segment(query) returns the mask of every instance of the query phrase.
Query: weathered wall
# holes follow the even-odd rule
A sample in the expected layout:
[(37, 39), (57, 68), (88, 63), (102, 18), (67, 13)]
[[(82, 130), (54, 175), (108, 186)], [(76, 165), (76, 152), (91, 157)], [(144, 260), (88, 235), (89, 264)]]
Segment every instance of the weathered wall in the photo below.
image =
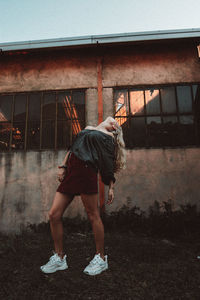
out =
[[(106, 208), (107, 212), (115, 211), (119, 209), (124, 205), (131, 207), (135, 205), (148, 212), (149, 206), (153, 204), (156, 199), (159, 202), (172, 200), (175, 210), (181, 204), (191, 203), (199, 205), (200, 192), (199, 188), (200, 166), (199, 155), (200, 157), (200, 149), (189, 148), (187, 149), (175, 149), (161, 150), (159, 149), (127, 150), (127, 169), (115, 177), (118, 179), (115, 186), (115, 198), (114, 203)], [(56, 179), (57, 166), (62, 160), (65, 154), (63, 150), (56, 152), (52, 151), (36, 152), (31, 151), (24, 153), (0, 153), (0, 160), (1, 164), (0, 183), (1, 196), (0, 201), (0, 231), (7, 232), (16, 232), (28, 224), (31, 223), (37, 224), (48, 220), (48, 211), (51, 205), (58, 183)], [(67, 210), (65, 216), (72, 217), (79, 215), (83, 218), (86, 216), (80, 197), (76, 197)]]
[(86, 110), (85, 108), (86, 114), (86, 123), (87, 125), (96, 126), (98, 125), (98, 94), (97, 89), (91, 88), (86, 90)]
[(74, 54), (68, 51), (67, 52), (59, 51), (61, 52), (34, 54), (36, 53), (14, 56), (8, 56), (1, 58), (0, 90), (0, 92), (14, 92), (39, 90), (53, 90), (77, 88), (96, 87), (96, 56), (90, 53), (90, 55), (84, 52), (78, 52), (78, 54)]
[[(20, 230), (25, 226), (29, 224), (36, 224), (48, 220), (48, 211), (52, 202), (56, 189), (59, 183), (57, 181), (57, 166), (62, 162), (65, 152), (63, 151), (56, 152), (52, 151), (38, 152), (34, 152), (30, 151), (25, 153), (0, 153), (0, 160), (1, 164), (0, 183), (1, 196), (0, 205), (0, 231), (7, 232), (16, 232)], [(81, 204), (77, 197), (71, 205), (69, 213), (71, 217), (78, 215), (84, 216), (84, 212)]]
[(32, 53), (23, 55), (0, 57), (1, 70), (0, 75), (0, 92), (11, 92), (41, 90), (53, 90), (77, 88), (97, 88), (97, 64), (98, 56), (101, 55), (103, 65), (102, 69), (103, 87), (123, 86), (134, 85), (163, 84), (181, 82), (191, 82), (200, 81), (200, 66), (196, 46), (192, 43), (171, 43), (130, 46), (125, 46), (102, 48), (102, 50), (94, 49), (88, 49), (72, 51), (42, 52), (39, 54)]
[(151, 149), (127, 150), (127, 168), (116, 176), (118, 184), (115, 187), (115, 201), (108, 211), (118, 210), (122, 205), (136, 206), (145, 211), (148, 211), (150, 205), (153, 205), (154, 201), (161, 202), (171, 200), (173, 205), (173, 209), (178, 209), (180, 206), (188, 203), (197, 205), (198, 209), (200, 208), (200, 191), (199, 186), (200, 164), (199, 158), (200, 154), (200, 149), (190, 148), (183, 149)]
[(103, 76), (103, 86), (117, 86), (140, 85), (163, 84), (183, 82), (194, 82), (200, 80), (200, 65), (197, 50), (194, 44), (181, 43), (177, 44), (172, 43), (166, 44), (155, 44), (148, 46), (122, 47), (117, 50), (111, 49), (104, 55)]
[[(113, 87), (120, 86), (176, 83), (181, 82), (200, 82), (200, 65), (195, 45), (188, 43), (166, 43), (160, 44), (156, 43), (149, 46), (142, 45), (119, 47), (110, 47), (99, 49), (70, 51), (46, 52), (21, 55), (0, 57), (1, 70), (0, 75), (0, 93), (7, 92), (12, 92), (80, 88), (86, 88), (86, 125), (96, 125), (98, 121), (97, 67), (98, 54), (102, 56), (103, 100), (104, 118), (113, 113)], [(127, 151), (127, 169), (117, 176), (116, 195), (114, 204), (106, 209), (110, 212), (117, 210), (125, 204), (132, 206), (136, 205), (146, 211), (155, 200), (160, 202), (172, 199), (175, 208), (184, 203), (197, 203), (200, 195), (198, 178), (200, 174), (199, 161), (200, 149), (189, 148), (187, 149), (144, 149)], [(57, 185), (56, 178), (57, 166), (63, 159), (64, 151), (51, 151), (35, 152), (28, 152), (0, 153), (0, 187), (1, 191), (0, 202), (0, 231), (9, 232), (15, 232), (28, 223), (39, 223), (47, 220), (47, 213), (52, 201)], [(86, 216), (78, 196), (70, 206), (67, 215), (71, 217), (78, 215)]]

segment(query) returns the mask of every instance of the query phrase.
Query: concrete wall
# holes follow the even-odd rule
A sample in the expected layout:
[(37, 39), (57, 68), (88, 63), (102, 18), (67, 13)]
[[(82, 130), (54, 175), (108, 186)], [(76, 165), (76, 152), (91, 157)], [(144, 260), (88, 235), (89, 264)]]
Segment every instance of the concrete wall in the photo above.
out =
[[(5, 232), (17, 232), (25, 226), (29, 224), (37, 224), (44, 221), (47, 221), (48, 215), (48, 211), (52, 202), (58, 183), (56, 178), (57, 176), (57, 167), (62, 161), (66, 151), (60, 151), (56, 152), (52, 151), (37, 152), (29, 151), (31, 152), (0, 153), (0, 160), (1, 164), (0, 183), (1, 196), (0, 205), (0, 231)], [(76, 198), (70, 208), (70, 212), (68, 212), (71, 217), (78, 215), (76, 214), (84, 215), (81, 203)]]
[(156, 201), (161, 202), (171, 200), (174, 210), (179, 209), (181, 204), (196, 204), (199, 210), (200, 208), (200, 191), (199, 186), (200, 164), (200, 149), (190, 148), (184, 149), (149, 149), (127, 150), (127, 168), (117, 175), (117, 183), (115, 187), (115, 201), (108, 211), (118, 210), (122, 205), (128, 205), (129, 207), (136, 206), (147, 212), (150, 206)]
[(111, 49), (105, 54), (103, 62), (103, 87), (116, 86), (141, 85), (162, 84), (197, 81), (200, 81), (200, 66), (197, 49), (194, 44), (178, 43), (180, 44), (169, 43), (171, 44), (154, 44), (149, 46), (145, 45), (144, 47), (139, 46), (118, 48), (118, 50)]
[(102, 50), (94, 49), (68, 51), (46, 52), (28, 54), (15, 56), (0, 56), (1, 69), (0, 76), (0, 92), (11, 92), (41, 90), (46, 90), (80, 88), (97, 88), (97, 65), (98, 57), (102, 56), (102, 68), (103, 88), (107, 87), (135, 85), (162, 84), (182, 82), (193, 82), (200, 81), (200, 65), (196, 46), (192, 43), (176, 43), (170, 42), (170, 43), (132, 46), (123, 46), (102, 48)]
[[(0, 93), (45, 90), (80, 88), (86, 88), (86, 125), (97, 125), (98, 121), (97, 67), (98, 56), (102, 57), (103, 98), (104, 118), (113, 114), (113, 86), (126, 86), (188, 82), (200, 82), (200, 64), (194, 43), (183, 43), (157, 43), (146, 45), (110, 47), (99, 49), (89, 49), (52, 52), (30, 53), (22, 55), (0, 57), (1, 70), (0, 75)], [(132, 206), (136, 205), (146, 212), (155, 200), (162, 202), (172, 199), (175, 207), (188, 202), (198, 204), (200, 194), (199, 189), (199, 177), (200, 173), (199, 162), (200, 149), (189, 148), (187, 149), (140, 149), (127, 151), (127, 169), (118, 175), (115, 191), (116, 196), (113, 205), (107, 208), (108, 212), (117, 210), (125, 204)], [(7, 232), (16, 232), (29, 223), (37, 224), (43, 221), (47, 221), (47, 213), (52, 201), (57, 185), (56, 178), (57, 166), (63, 159), (65, 151), (43, 151), (39, 152), (29, 151), (27, 152), (0, 153), (0, 187), (1, 191), (0, 202), (0, 231)], [(79, 197), (76, 197), (66, 213), (70, 217), (78, 215), (85, 217), (85, 213)]]
[(70, 52), (65, 52), (61, 51), (61, 52), (35, 54), (28, 54), (17, 56), (6, 57), (0, 58), (1, 65), (0, 84), (0, 92), (14, 92), (39, 90), (53, 90), (79, 88), (96, 87), (96, 56), (83, 53), (74, 54)]
[[(199, 185), (200, 165), (200, 149), (190, 148), (186, 149), (166, 149), (168, 150), (155, 149), (127, 150), (127, 169), (116, 175), (115, 196), (114, 204), (105, 208), (108, 213), (118, 210), (124, 205), (131, 207), (137, 206), (146, 212), (156, 199), (158, 202), (167, 201), (171, 199), (175, 210), (182, 204), (190, 203), (199, 205), (200, 193)], [(0, 160), (1, 164), (0, 183), (1, 196), (0, 203), (0, 231), (5, 232), (17, 232), (29, 224), (36, 224), (48, 220), (48, 211), (51, 205), (58, 183), (56, 179), (57, 166), (62, 160), (65, 154), (65, 151), (52, 152), (54, 151), (35, 152), (32, 151), (24, 153), (0, 153)], [(80, 197), (76, 197), (70, 205), (64, 216), (73, 217), (79, 215), (84, 219), (86, 215)], [(107, 198), (107, 188), (105, 192)]]

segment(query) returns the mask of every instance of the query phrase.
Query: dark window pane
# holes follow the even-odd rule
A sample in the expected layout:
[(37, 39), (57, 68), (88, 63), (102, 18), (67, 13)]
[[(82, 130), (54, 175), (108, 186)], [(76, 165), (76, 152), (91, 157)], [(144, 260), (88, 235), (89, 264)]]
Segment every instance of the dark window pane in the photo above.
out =
[(179, 143), (179, 126), (177, 116), (165, 116), (167, 117), (163, 117), (163, 146), (177, 146)]
[(178, 86), (177, 89), (177, 95), (179, 111), (180, 113), (191, 112), (192, 112), (192, 100), (191, 87), (189, 86)]
[(151, 117), (147, 117), (147, 125), (160, 124), (161, 124), (161, 117), (159, 116), (153, 116)]
[(25, 123), (23, 122), (14, 122), (13, 126), (12, 137), (12, 149), (15, 150), (22, 150), (24, 149), (25, 135)]
[(132, 115), (139, 115), (144, 114), (144, 94), (143, 90), (133, 90), (135, 91), (130, 91), (130, 111)]
[(56, 114), (56, 98), (55, 93), (46, 93), (44, 94), (43, 103), (42, 116), (43, 120), (55, 120)]
[(5, 96), (0, 96), (0, 121), (11, 121), (12, 105), (13, 97), (10, 95), (3, 95)]
[(177, 116), (164, 116), (163, 119), (163, 123), (166, 124), (174, 124), (178, 122)]
[(155, 146), (162, 146), (163, 142), (162, 127), (161, 121), (161, 117), (154, 116), (156, 117), (147, 117), (147, 126), (148, 142), (148, 146), (152, 147)]
[(30, 149), (39, 149), (40, 147), (40, 121), (29, 121), (28, 123), (27, 140), (27, 148)]
[(80, 120), (73, 120), (72, 123), (72, 133), (73, 135), (77, 135), (79, 131), (80, 133), (81, 130), (81, 125), (79, 121)]
[(161, 92), (162, 107), (163, 113), (176, 113), (176, 103), (175, 92), (175, 88), (173, 87), (165, 87), (160, 90)]
[(83, 91), (73, 91), (72, 93), (73, 103), (76, 105), (83, 105), (85, 104), (84, 93)]
[(187, 116), (180, 116), (179, 133), (179, 145), (195, 145), (196, 142), (195, 139), (194, 120), (194, 119), (192, 115), (191, 116), (185, 115)]
[(146, 111), (147, 115), (154, 114), (160, 114), (160, 103), (159, 90), (157, 89), (152, 88), (145, 91), (146, 109)]
[(41, 104), (40, 100), (41, 98), (41, 94), (39, 93), (35, 93), (37, 94), (30, 94), (29, 99), (28, 117), (28, 120), (33, 121), (37, 121), (35, 120), (39, 121), (40, 119), (40, 114)]
[(24, 121), (25, 123), (26, 117), (26, 108), (27, 100), (27, 96), (23, 94), (18, 94), (20, 95), (15, 95), (15, 99), (14, 114), (14, 122), (20, 122)]
[(71, 142), (71, 123), (70, 119), (69, 121), (64, 120), (66, 121), (58, 121), (58, 125), (57, 127), (58, 131), (59, 135), (58, 133), (57, 145), (58, 149), (63, 149), (63, 148), (67, 149), (70, 146)]
[(54, 120), (50, 120), (48, 121), (44, 121), (42, 124), (42, 149), (54, 149), (55, 145), (55, 122)]
[(114, 98), (115, 112), (115, 116), (117, 117), (121, 116), (125, 117), (128, 116), (129, 111), (128, 98), (128, 91), (126, 90), (118, 90), (114, 92)]
[(183, 124), (193, 124), (194, 122), (194, 117), (191, 115), (184, 115), (186, 116), (183, 115), (181, 116), (180, 117), (180, 123)]
[(72, 112), (73, 116), (71, 117), (78, 119), (76, 118), (84, 120), (85, 118), (85, 93), (81, 91), (73, 91), (72, 96), (72, 100), (73, 108)]
[(125, 119), (121, 125), (123, 133), (123, 136), (125, 144), (127, 147), (130, 146), (129, 130), (130, 126), (128, 118), (126, 120)]
[(124, 140), (126, 146), (128, 147), (130, 146), (129, 131), (129, 122), (128, 118), (124, 117), (115, 117), (115, 119), (122, 128), (123, 132), (123, 136)]
[(145, 122), (145, 118), (143, 117), (134, 117), (136, 118), (131, 118), (130, 123), (131, 128), (130, 129), (130, 145), (133, 147), (142, 146), (146, 145), (146, 133)]
[(62, 120), (71, 119), (71, 109), (72, 111), (71, 104), (71, 94), (66, 92), (67, 93), (63, 92), (58, 94), (58, 120)]
[(196, 98), (198, 87), (199, 89), (199, 85), (192, 85), (193, 94), (194, 100)]
[(10, 135), (11, 131), (11, 124), (6, 122), (0, 122), (0, 150), (9, 150)]

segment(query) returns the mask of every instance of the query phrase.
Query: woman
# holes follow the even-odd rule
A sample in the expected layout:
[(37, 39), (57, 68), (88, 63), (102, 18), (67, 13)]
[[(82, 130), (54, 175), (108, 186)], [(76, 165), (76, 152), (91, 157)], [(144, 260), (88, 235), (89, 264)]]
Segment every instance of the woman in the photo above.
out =
[(49, 214), (50, 224), (52, 237), (54, 241), (55, 253), (49, 260), (47, 264), (40, 268), (45, 273), (52, 273), (58, 270), (64, 270), (68, 268), (66, 257), (63, 251), (63, 232), (62, 217), (64, 212), (73, 199), (75, 195), (80, 195), (89, 219), (91, 223), (95, 241), (96, 249), (96, 253), (89, 265), (85, 268), (84, 273), (90, 275), (97, 275), (108, 268), (107, 256), (104, 256), (104, 228), (99, 214), (98, 205), (97, 173), (100, 172), (103, 183), (109, 186), (107, 204), (112, 204), (114, 197), (113, 189), (115, 180), (114, 173), (125, 167), (125, 154), (122, 130), (118, 123), (112, 117), (108, 117), (105, 121), (101, 123), (96, 127), (88, 126), (78, 134), (70, 150), (66, 155), (62, 166), (59, 167), (60, 171), (58, 175), (58, 179), (61, 183), (58, 188), (51, 208)]

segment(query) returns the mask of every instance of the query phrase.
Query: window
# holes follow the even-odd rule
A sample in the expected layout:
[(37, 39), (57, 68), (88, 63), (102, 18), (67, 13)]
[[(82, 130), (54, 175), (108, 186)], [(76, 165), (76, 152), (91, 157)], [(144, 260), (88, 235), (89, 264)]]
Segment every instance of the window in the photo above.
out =
[(51, 149), (65, 149), (69, 147), (78, 132), (85, 127), (85, 92), (82, 90), (74, 90), (70, 91), (37, 92), (27, 93), (5, 94), (0, 94), (0, 150), (18, 150)]
[(114, 90), (115, 119), (119, 122), (123, 129), (125, 143), (128, 148), (141, 147), (173, 147), (182, 146), (199, 145), (200, 129), (200, 85), (195, 84), (193, 85), (161, 86), (163, 87), (154, 86), (143, 88), (138, 88), (118, 89)]

